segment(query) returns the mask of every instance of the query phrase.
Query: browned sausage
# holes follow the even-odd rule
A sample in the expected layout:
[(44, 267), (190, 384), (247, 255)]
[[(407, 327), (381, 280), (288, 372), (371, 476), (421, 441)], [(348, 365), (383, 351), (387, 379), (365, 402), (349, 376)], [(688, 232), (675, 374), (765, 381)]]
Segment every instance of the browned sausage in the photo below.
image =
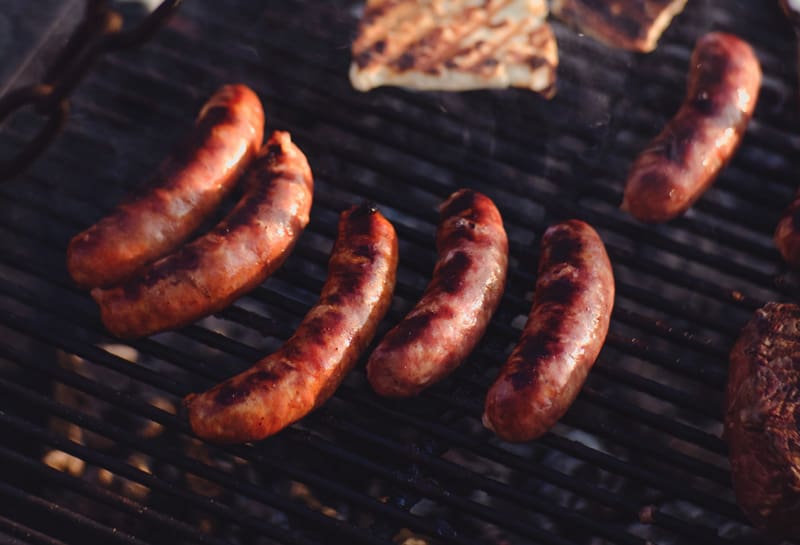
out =
[(800, 537), (800, 460), (797, 453), (800, 448), (800, 432), (797, 424), (800, 413), (800, 307), (793, 304), (770, 303), (755, 313), (731, 351), (725, 415), (725, 437), (729, 446), (732, 482), (738, 503), (750, 520), (758, 527), (791, 537)]
[(131, 276), (148, 263), (167, 254), (188, 238), (215, 210), (260, 147), (263, 139), (264, 116), (261, 104), (256, 94), (245, 85), (226, 85), (216, 92), (203, 107), (192, 131), (161, 164), (151, 182), (132, 195), (109, 215), (71, 240), (67, 252), (67, 267), (75, 282), (83, 287), (105, 287), (117, 284)]
[(795, 267), (800, 269), (800, 191), (798, 191), (789, 206), (784, 212), (776, 228), (773, 239), (775, 245), (786, 262)]
[(248, 370), (216, 386), (205, 393), (188, 395), (185, 402), (191, 427), (198, 436), (218, 443), (238, 443), (261, 439), (275, 433), (306, 415), (330, 397), (374, 336), (378, 324), (389, 308), (395, 283), (398, 255), (397, 240), (394, 228), (376, 209), (367, 204), (349, 209), (341, 215), (338, 236), (330, 259), (328, 276), (319, 301), (307, 314), (293, 336), (276, 352), (261, 360)]
[[(800, 189), (795, 195), (791, 203), (784, 212), (776, 228), (774, 235), (774, 243), (785, 261), (796, 268), (800, 268)], [(795, 32), (800, 40), (800, 8), (793, 0), (781, 0), (780, 4), (784, 12), (795, 28)]]
[(538, 276), (532, 308), (520, 341), (503, 367), (498, 378), (487, 394), (483, 423), (500, 437), (509, 441), (525, 441), (539, 437), (551, 428), (569, 408), (578, 394), (603, 345), (608, 330), (615, 292), (613, 272), (602, 240), (590, 226), (577, 219), (551, 226), (543, 235)]
[(463, 189), (451, 195), (441, 206), (441, 218), (437, 234), (438, 261), (434, 269), (432, 280), (414, 309), (384, 337), (369, 359), (367, 369), (369, 381), (376, 392), (387, 397), (405, 397), (414, 395), (449, 374), (467, 358), (483, 335), (501, 299), (505, 286), (508, 258), (508, 244), (500, 213), (489, 198), (475, 191)]
[(304, 155), (292, 142), (288, 133), (276, 131), (261, 150), (245, 176), (246, 193), (228, 216), (210, 232), (146, 267), (141, 273), (119, 286), (106, 289), (97, 287), (90, 293), (100, 306), (103, 323), (111, 333), (121, 338), (135, 338), (182, 326), (226, 307), (235, 299), (259, 285), (283, 263), (308, 222), (313, 193), (313, 183), (311, 171)]
[(697, 43), (691, 58), (687, 95), (681, 108), (645, 151), (638, 156), (629, 173), (622, 208), (642, 222), (665, 222), (683, 214), (711, 185), (717, 176), (732, 157), (742, 138), (755, 108), (761, 82), (761, 67), (750, 45), (733, 35), (715, 32), (703, 36)]

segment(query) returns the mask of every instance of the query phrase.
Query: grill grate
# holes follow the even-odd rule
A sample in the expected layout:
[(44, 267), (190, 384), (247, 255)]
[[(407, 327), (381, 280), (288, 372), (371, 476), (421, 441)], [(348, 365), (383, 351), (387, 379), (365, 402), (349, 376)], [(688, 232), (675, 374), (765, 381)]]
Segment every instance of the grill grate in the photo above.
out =
[[(19, 543), (76, 543), (90, 539), (124, 543), (401, 543), (417, 534), (437, 543), (592, 544), (763, 543), (765, 538), (747, 525), (732, 496), (720, 420), (729, 346), (753, 310), (768, 300), (794, 298), (798, 281), (781, 266), (770, 233), (795, 187), (796, 158), (793, 35), (776, 6), (696, 1), (674, 22), (656, 53), (644, 57), (609, 50), (554, 23), (560, 49), (559, 94), (550, 103), (522, 90), (443, 94), (381, 89), (365, 95), (351, 91), (345, 75), (360, 2), (229, 2), (223, 15), (212, 1), (186, 2), (169, 27), (142, 48), (105, 59), (79, 90), (68, 130), (26, 176), (0, 187), (0, 393), (0, 429), (15, 439), (0, 447), (0, 533)], [(325, 407), (280, 435), (251, 446), (218, 448), (193, 440), (176, 409), (181, 397), (243, 369), (286, 339), (319, 293), (340, 209), (365, 198), (377, 201), (400, 235), (401, 265), (394, 305), (381, 330), (396, 322), (419, 296), (433, 267), (436, 204), (462, 185), (490, 194), (503, 212), (510, 240), (510, 284), (488, 334), (474, 355), (454, 376), (413, 401), (393, 402), (372, 395), (360, 366)], [(311, 222), (291, 258), (275, 276), (230, 308), (197, 324), (122, 347), (105, 333), (91, 299), (71, 285), (63, 261), (68, 238), (101, 216), (144, 178), (191, 119), (199, 103), (223, 81), (250, 83), (263, 98), (270, 128), (287, 128), (310, 158), (317, 184)], [(595, 224), (608, 245), (618, 282), (618, 299), (607, 344), (578, 402), (552, 433), (528, 445), (509, 445), (497, 440), (478, 423), (485, 391), (516, 337), (529, 307), (540, 233), (552, 222), (573, 215)], [(676, 108), (682, 97), (688, 58), (694, 39), (710, 29), (733, 30), (754, 43), (766, 73), (762, 98), (742, 150), (712, 190), (684, 217), (666, 226), (641, 226), (616, 210), (630, 160)], [(17, 124), (0, 132), (2, 144), (20, 143), (24, 133)], [(79, 467), (41, 462), (54, 452)]]

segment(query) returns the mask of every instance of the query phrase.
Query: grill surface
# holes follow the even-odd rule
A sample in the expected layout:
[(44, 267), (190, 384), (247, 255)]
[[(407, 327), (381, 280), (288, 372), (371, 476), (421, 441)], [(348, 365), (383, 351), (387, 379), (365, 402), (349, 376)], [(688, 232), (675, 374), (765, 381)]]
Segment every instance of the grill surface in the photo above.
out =
[[(794, 300), (798, 281), (783, 268), (770, 240), (776, 220), (795, 189), (798, 167), (793, 34), (774, 3), (694, 0), (669, 29), (656, 52), (645, 57), (612, 51), (555, 23), (561, 59), (558, 96), (550, 103), (526, 91), (415, 94), (391, 88), (358, 95), (347, 82), (350, 43), (361, 2), (261, 2), (196, 0), (185, 4), (168, 28), (143, 48), (106, 58), (75, 95), (69, 128), (28, 174), (0, 188), (0, 396), (0, 432), (0, 537), (12, 543), (257, 543), (400, 543), (417, 535), (438, 543), (582, 544), (765, 543), (768, 538), (749, 527), (734, 502), (720, 428), (728, 349), (753, 310), (768, 300)], [(176, 409), (182, 396), (233, 374), (280, 345), (315, 300), (322, 283), (339, 210), (369, 198), (395, 223), (402, 243), (397, 296), (381, 331), (395, 323), (421, 294), (436, 258), (433, 244), (438, 202), (463, 185), (483, 191), (495, 199), (505, 218), (511, 251), (509, 286), (488, 334), (471, 359), (451, 378), (412, 401), (394, 402), (376, 398), (358, 367), (327, 406), (279, 435), (254, 445), (218, 449), (193, 440)], [(120, 346), (104, 332), (92, 300), (70, 284), (63, 255), (70, 236), (96, 220), (148, 174), (190, 122), (205, 97), (229, 80), (254, 86), (264, 101), (269, 129), (288, 129), (309, 157), (317, 182), (311, 224), (286, 265), (260, 288), (217, 316), (179, 331)], [(594, 224), (607, 243), (619, 286), (609, 340), (577, 403), (553, 432), (536, 442), (514, 446), (498, 441), (479, 424), (484, 394), (517, 337), (530, 303), (540, 235), (548, 224), (574, 216)], [(617, 210), (628, 164), (682, 101), (689, 53), (698, 36), (713, 29), (735, 31), (755, 45), (766, 74), (761, 99), (743, 148), (712, 190), (683, 218), (664, 226), (641, 226)], [(26, 118), (0, 132), (3, 147), (19, 143)]]

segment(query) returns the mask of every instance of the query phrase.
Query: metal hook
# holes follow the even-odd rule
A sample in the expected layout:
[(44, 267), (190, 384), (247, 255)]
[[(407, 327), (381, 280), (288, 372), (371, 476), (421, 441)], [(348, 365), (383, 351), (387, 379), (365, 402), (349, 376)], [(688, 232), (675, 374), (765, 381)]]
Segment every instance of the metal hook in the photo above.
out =
[[(11, 159), (0, 160), (0, 180), (8, 179), (18, 174), (28, 167), (48, 146), (63, 127), (67, 120), (69, 109), (69, 103), (66, 99), (59, 102), (57, 106), (51, 113), (47, 121), (33, 138), (18, 152)], [(28, 100), (18, 107), (13, 109), (6, 109), (5, 115), (18, 110), (27, 103), (34, 104), (32, 100)]]
[(49, 118), (40, 131), (23, 148), (18, 154), (10, 159), (0, 161), (0, 182), (17, 174), (31, 163), (49, 144), (64, 125), (69, 111), (69, 96), (94, 63), (105, 53), (141, 44), (156, 32), (178, 8), (182, 0), (165, 0), (136, 26), (128, 30), (123, 30), (123, 17), (111, 7), (109, 0), (87, 0), (84, 18), (75, 30), (62, 51), (48, 69), (41, 83), (17, 89), (0, 98), (0, 125), (13, 113), (29, 105), (34, 107), (37, 112)]

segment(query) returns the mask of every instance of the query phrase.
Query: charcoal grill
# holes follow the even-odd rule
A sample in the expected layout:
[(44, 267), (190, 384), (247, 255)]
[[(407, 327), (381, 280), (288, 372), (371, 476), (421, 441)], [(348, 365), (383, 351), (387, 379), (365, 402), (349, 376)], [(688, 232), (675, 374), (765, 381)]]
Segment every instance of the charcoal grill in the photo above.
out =
[[(0, 186), (0, 433), (0, 540), (11, 543), (254, 544), (293, 543), (591, 544), (764, 543), (771, 539), (748, 525), (732, 497), (721, 419), (728, 350), (744, 322), (765, 301), (797, 299), (797, 280), (781, 263), (771, 243), (771, 231), (798, 184), (795, 39), (776, 2), (691, 1), (652, 55), (640, 56), (609, 49), (554, 22), (561, 58), (558, 96), (549, 102), (523, 90), (419, 94), (391, 88), (361, 94), (351, 90), (346, 76), (361, 0), (260, 2), (195, 0), (184, 4), (166, 28), (140, 48), (106, 56), (73, 95), (71, 116), (63, 133), (28, 172)], [(401, 242), (401, 263), (395, 300), (381, 331), (397, 321), (421, 293), (433, 267), (436, 204), (463, 185), (483, 191), (495, 199), (505, 218), (511, 251), (509, 286), (487, 336), (466, 364), (449, 379), (412, 401), (386, 401), (371, 393), (360, 365), (326, 406), (281, 434), (253, 445), (219, 448), (192, 439), (178, 409), (180, 398), (243, 369), (286, 339), (319, 293), (340, 210), (364, 199), (374, 200), (397, 227)], [(91, 298), (71, 284), (64, 265), (67, 240), (106, 212), (151, 171), (214, 89), (230, 80), (248, 83), (262, 96), (270, 129), (287, 129), (308, 155), (317, 181), (311, 224), (285, 266), (259, 288), (220, 314), (183, 329), (121, 346), (104, 331)], [(539, 237), (548, 224), (569, 217), (583, 218), (600, 230), (614, 264), (619, 290), (608, 341), (579, 399), (557, 428), (536, 442), (514, 446), (495, 439), (479, 422), (485, 392), (519, 334), (534, 286)], [(761, 99), (742, 149), (714, 187), (686, 216), (662, 227), (640, 225), (618, 210), (627, 166), (681, 102), (692, 43), (709, 29), (734, 31), (754, 44), (766, 74)], [(31, 113), (0, 130), (2, 150), (21, 145)]]

